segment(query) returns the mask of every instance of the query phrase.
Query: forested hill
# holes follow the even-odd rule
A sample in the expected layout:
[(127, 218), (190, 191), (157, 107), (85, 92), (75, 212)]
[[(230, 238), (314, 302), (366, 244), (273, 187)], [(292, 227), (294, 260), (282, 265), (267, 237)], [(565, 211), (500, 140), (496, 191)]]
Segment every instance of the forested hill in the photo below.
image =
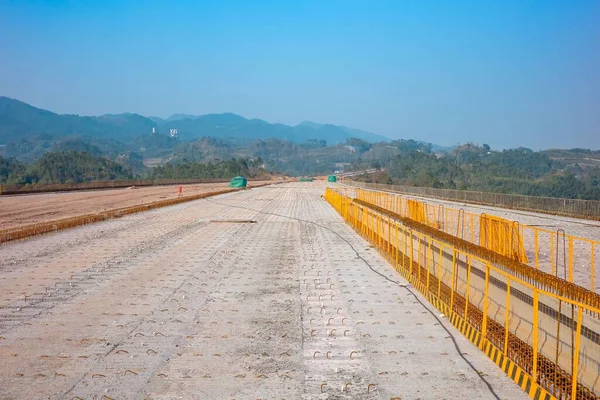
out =
[(16, 183), (21, 184), (44, 183), (66, 183), (115, 180), (130, 180), (134, 178), (134, 174), (127, 168), (115, 162), (83, 152), (66, 152), (48, 153), (31, 164), (21, 163), (17, 161), (0, 158), (0, 183)]
[[(468, 144), (456, 148), (453, 152), (444, 154), (434, 154), (425, 145), (418, 149), (405, 148), (396, 155), (388, 159), (385, 172), (358, 179), (405, 185), (518, 194), (543, 196), (600, 200), (600, 151), (594, 151), (581, 149), (561, 150), (550, 150), (538, 152), (523, 148), (495, 151), (491, 150), (488, 145), (478, 146)], [(363, 162), (362, 166), (370, 165)], [(355, 168), (361, 168), (356, 163)]]
[[(284, 172), (291, 175), (329, 174), (339, 170), (361, 170), (369, 168), (380, 168), (382, 172), (362, 178), (378, 182), (432, 187), (558, 197), (600, 200), (600, 152), (578, 149), (535, 152), (524, 148), (495, 151), (486, 146), (463, 145), (448, 153), (434, 153), (431, 145), (409, 140), (372, 144), (356, 139), (348, 140), (345, 145), (327, 146), (324, 142), (314, 141), (300, 145), (275, 139), (255, 141), (245, 146), (235, 146), (209, 137), (191, 142), (179, 142), (174, 139), (166, 161), (152, 168), (144, 166), (141, 156), (134, 152), (126, 154), (119, 153), (111, 159), (102, 151), (104, 143), (92, 144), (72, 139), (65, 143), (55, 143), (52, 148), (60, 151), (48, 151), (34, 161), (21, 162), (13, 158), (0, 158), (0, 183), (49, 183), (138, 178), (177, 179), (229, 177), (240, 174), (257, 176), (268, 172)], [(143, 142), (144, 146), (152, 147), (150, 142)]]
[[(294, 127), (257, 120), (249, 120), (233, 114), (208, 115), (204, 116), (176, 115), (164, 120), (156, 117), (148, 118), (133, 114), (107, 115), (99, 117), (84, 117), (54, 114), (12, 99), (0, 97), (0, 183), (73, 182), (149, 177), (178, 179), (224, 177), (243, 172), (250, 174), (263, 170), (296, 176), (329, 174), (340, 171), (380, 168), (385, 171), (368, 179), (409, 185), (585, 199), (600, 199), (600, 151), (581, 149), (561, 149), (538, 151), (522, 148), (497, 151), (486, 145), (465, 144), (446, 149), (434, 145), (413, 140), (393, 140), (374, 143), (355, 137), (361, 135), (376, 138), (371, 133), (345, 127), (307, 122)], [(163, 129), (179, 129), (179, 137), (170, 137)]]
[(49, 152), (33, 163), (29, 164), (19, 162), (13, 159), (5, 159), (0, 156), (0, 183), (19, 184), (36, 184), (73, 183), (98, 181), (129, 180), (142, 178), (149, 179), (188, 179), (229, 178), (239, 175), (243, 175), (251, 177), (264, 177), (269, 176), (262, 167), (262, 162), (260, 158), (252, 160), (244, 159), (233, 159), (202, 163), (189, 162), (177, 164), (169, 164), (145, 171), (141, 174), (134, 173), (131, 169), (116, 162), (84, 152), (69, 151), (67, 152)]
[(0, 145), (42, 134), (56, 136), (67, 136), (71, 135), (88, 136), (109, 140), (128, 141), (140, 136), (151, 134), (154, 130), (166, 137), (174, 128), (183, 140), (192, 140), (204, 137), (210, 137), (247, 143), (255, 140), (274, 138), (300, 143), (312, 139), (324, 140), (330, 144), (342, 143), (352, 136), (372, 142), (390, 140), (386, 137), (369, 132), (328, 124), (312, 124), (306, 123), (295, 126), (268, 122), (258, 119), (248, 119), (231, 113), (203, 115), (199, 116), (176, 114), (166, 119), (155, 117), (147, 117), (130, 113), (95, 116), (61, 115), (34, 107), (18, 100), (0, 96)]

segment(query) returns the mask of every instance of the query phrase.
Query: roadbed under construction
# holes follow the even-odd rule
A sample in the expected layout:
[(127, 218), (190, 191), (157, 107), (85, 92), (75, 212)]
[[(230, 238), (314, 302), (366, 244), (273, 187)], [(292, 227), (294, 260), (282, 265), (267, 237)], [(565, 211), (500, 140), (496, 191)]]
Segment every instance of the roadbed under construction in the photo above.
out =
[(317, 182), (277, 185), (221, 195), (1, 245), (0, 258), (0, 398), (13, 399), (138, 399), (200, 398), (205, 399), (524, 399), (528, 396), (417, 293), (404, 279), (321, 198), (325, 185)]

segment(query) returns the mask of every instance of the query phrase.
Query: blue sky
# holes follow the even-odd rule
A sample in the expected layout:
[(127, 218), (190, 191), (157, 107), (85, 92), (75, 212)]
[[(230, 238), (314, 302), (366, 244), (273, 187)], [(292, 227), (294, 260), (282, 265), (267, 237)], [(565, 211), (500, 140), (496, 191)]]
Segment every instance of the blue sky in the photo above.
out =
[(128, 112), (165, 117), (175, 113), (198, 114), (232, 112), (247, 117), (292, 124), (307, 120), (345, 125), (381, 133), (392, 138), (411, 138), (447, 145), (469, 141), (499, 148), (523, 146), (532, 148), (575, 147), (600, 149), (600, 0), (502, 0), (286, 1), (5, 1), (0, 2), (0, 93), (55, 112), (88, 115)]

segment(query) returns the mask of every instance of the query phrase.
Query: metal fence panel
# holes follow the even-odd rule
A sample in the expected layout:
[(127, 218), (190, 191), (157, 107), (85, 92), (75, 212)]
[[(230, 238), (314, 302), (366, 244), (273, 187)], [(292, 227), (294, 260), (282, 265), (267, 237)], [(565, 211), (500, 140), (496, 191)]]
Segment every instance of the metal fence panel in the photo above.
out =
[(495, 193), (419, 187), (358, 182), (345, 179), (344, 183), (358, 187), (386, 190), (420, 196), (431, 197), (442, 199), (509, 208), (530, 211), (535, 211), (591, 219), (600, 220), (600, 201), (592, 200), (568, 199)]
[[(524, 280), (505, 271), (502, 267), (427, 234), (410, 229), (391, 215), (327, 188), (325, 198), (361, 234), (372, 243), (395, 265), (397, 270), (449, 317), (450, 321), (465, 334), (524, 388), (528, 387), (530, 395), (541, 388), (557, 399), (600, 400), (600, 308), (585, 302), (593, 298), (578, 297), (572, 299), (571, 283), (564, 281), (556, 293), (545, 290), (546, 282), (536, 282), (534, 274)], [(363, 223), (365, 214), (369, 216), (369, 230)], [(498, 353), (505, 358), (497, 358)]]

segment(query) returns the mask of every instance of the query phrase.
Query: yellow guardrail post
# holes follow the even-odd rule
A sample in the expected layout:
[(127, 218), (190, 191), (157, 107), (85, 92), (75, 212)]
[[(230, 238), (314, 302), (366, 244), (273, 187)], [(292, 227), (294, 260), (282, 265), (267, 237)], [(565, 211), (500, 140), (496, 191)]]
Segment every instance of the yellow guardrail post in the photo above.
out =
[(430, 277), (431, 273), (430, 271), (430, 267), (432, 263), (432, 240), (430, 237), (427, 242), (428, 242), (427, 261), (427, 267), (426, 286), (426, 290), (428, 294), (430, 291)]
[(409, 262), (410, 263), (409, 266), (411, 275), (413, 275), (413, 249), (414, 251), (413, 244), (413, 234), (412, 230), (409, 230), (410, 249)]
[(534, 289), (533, 298), (533, 343), (532, 347), (533, 351), (533, 371), (532, 376), (537, 383), (538, 355), (538, 349), (539, 344), (538, 340), (539, 316), (539, 291), (536, 289)]
[[(489, 287), (490, 267), (489, 263), (486, 263), (485, 281), (484, 292), (484, 297), (482, 321), (482, 329), (481, 331), (482, 339), (486, 339), (487, 331), (487, 319), (489, 303)], [(483, 350), (483, 346), (484, 340), (480, 340), (480, 349)]]
[(377, 246), (379, 246), (380, 242), (379, 241), (379, 215), (376, 213), (374, 213), (374, 225), (373, 229), (374, 235), (374, 244)]
[(377, 214), (375, 216), (375, 227), (376, 241), (376, 245), (380, 247), (381, 247), (381, 243), (380, 226), (380, 216), (381, 215)]
[(579, 363), (579, 356), (581, 341), (582, 316), (582, 308), (578, 306), (578, 312), (577, 331), (575, 343), (573, 364), (572, 373), (572, 384), (571, 399), (577, 399), (577, 391)]
[(387, 245), (388, 251), (388, 255), (391, 251), (392, 243), (392, 225), (391, 220), (392, 220), (389, 216), (388, 219), (388, 247)]
[(400, 224), (396, 221), (392, 219), (392, 224), (394, 232), (393, 237), (394, 235), (393, 242), (393, 249), (394, 253), (393, 257), (392, 257), (395, 262), (396, 267), (398, 264), (397, 259), (398, 261), (399, 243), (399, 230), (398, 225)]
[(421, 265), (423, 264), (422, 259), (422, 255), (421, 246), (422, 248), (421, 238), (419, 237), (419, 233), (416, 233), (417, 238), (418, 242), (417, 251), (417, 274), (418, 282), (421, 283)]
[[(513, 221), (510, 228), (510, 232), (508, 232), (508, 248), (506, 249), (504, 254), (510, 254), (511, 256), (515, 253), (514, 248), (515, 250), (514, 238), (515, 224)], [(506, 242), (503, 237), (500, 242), (502, 243), (506, 243)]]
[(369, 234), (370, 239), (371, 237), (371, 242), (374, 246), (375, 242), (375, 221), (374, 212), (369, 209), (367, 209), (368, 216)]
[(384, 247), (384, 218), (381, 214), (378, 217), (378, 245), (380, 249), (385, 250)]
[(469, 295), (469, 290), (471, 282), (471, 259), (470, 255), (466, 255), (467, 265), (467, 284), (465, 292), (465, 303), (464, 318), (466, 322), (467, 320), (468, 315)]
[(400, 265), (403, 267), (404, 267), (406, 254), (406, 228), (403, 226), (401, 227), (402, 231), (402, 246), (401, 244), (402, 251), (402, 257)]
[(369, 232), (369, 228), (368, 223), (369, 225), (368, 215), (368, 211), (364, 209), (366, 208), (364, 206), (360, 206), (361, 213), (363, 224), (363, 237), (368, 240), (370, 236)]
[(385, 250), (384, 245), (385, 238), (384, 235), (384, 217), (380, 215), (378, 218), (378, 223), (379, 247), (383, 250)]
[(359, 207), (360, 211), (362, 220), (362, 229), (363, 237), (368, 238), (367, 215), (365, 211), (363, 206), (361, 206)]
[(573, 237), (569, 237), (569, 245), (568, 243), (569, 249), (568, 247), (569, 255), (569, 282), (573, 282), (573, 277), (574, 257), (573, 259), (574, 248)]
[(438, 291), (437, 296), (439, 300), (441, 297), (441, 288), (442, 276), (443, 264), (442, 266), (443, 260), (443, 246), (441, 242), (438, 242), (439, 248), (439, 253), (438, 272)]
[(457, 262), (456, 251), (454, 248), (453, 253), (453, 264), (452, 268), (451, 287), (451, 291), (450, 308), (450, 312), (453, 312), (454, 310), (453, 306), (454, 302), (455, 284), (456, 272)]
[(370, 227), (371, 235), (370, 233), (372, 243), (375, 244), (375, 227), (376, 223), (375, 218), (375, 213), (369, 210), (370, 222)]
[(508, 357), (508, 340), (510, 328), (510, 283), (511, 279), (507, 276), (507, 280), (506, 285), (507, 285), (505, 305), (505, 327), (504, 348), (504, 354)]

